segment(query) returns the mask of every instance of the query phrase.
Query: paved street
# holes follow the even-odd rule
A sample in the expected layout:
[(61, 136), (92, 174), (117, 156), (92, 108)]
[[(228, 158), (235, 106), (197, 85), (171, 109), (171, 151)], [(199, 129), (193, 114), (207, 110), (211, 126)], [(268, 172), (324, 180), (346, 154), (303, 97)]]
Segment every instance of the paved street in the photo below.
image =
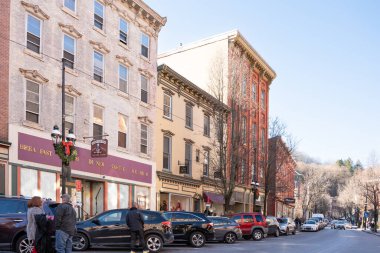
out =
[[(338, 253), (342, 252), (349, 253), (353, 252), (368, 253), (376, 253), (380, 252), (380, 237), (365, 233), (359, 230), (334, 230), (326, 229), (317, 233), (313, 232), (303, 232), (293, 236), (282, 236), (278, 238), (273, 237), (269, 237), (264, 240), (259, 242), (251, 241), (240, 241), (234, 245), (230, 245), (219, 243), (208, 243), (204, 248), (198, 249), (194, 249), (188, 246), (182, 245), (174, 245), (166, 247), (162, 252), (165, 253), (175, 253), (179, 252), (183, 253), (200, 252), (214, 253), (227, 252), (244, 252), (267, 253)], [(115, 250), (111, 251), (107, 250), (89, 250), (85, 253), (97, 253), (120, 252), (125, 252), (125, 250)]]

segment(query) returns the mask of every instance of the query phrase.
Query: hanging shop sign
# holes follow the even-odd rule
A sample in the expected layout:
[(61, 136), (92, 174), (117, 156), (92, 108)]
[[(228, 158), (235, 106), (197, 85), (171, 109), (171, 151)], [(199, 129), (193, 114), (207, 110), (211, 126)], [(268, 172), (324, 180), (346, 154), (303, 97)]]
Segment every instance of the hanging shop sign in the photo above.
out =
[(295, 199), (293, 198), (284, 198), (284, 202), (287, 203), (295, 203)]
[(91, 143), (91, 157), (94, 158), (103, 157), (107, 157), (108, 153), (108, 140), (106, 139), (101, 139), (97, 140), (92, 140)]
[(187, 165), (182, 165), (178, 168), (180, 169), (180, 174), (189, 174), (188, 167)]

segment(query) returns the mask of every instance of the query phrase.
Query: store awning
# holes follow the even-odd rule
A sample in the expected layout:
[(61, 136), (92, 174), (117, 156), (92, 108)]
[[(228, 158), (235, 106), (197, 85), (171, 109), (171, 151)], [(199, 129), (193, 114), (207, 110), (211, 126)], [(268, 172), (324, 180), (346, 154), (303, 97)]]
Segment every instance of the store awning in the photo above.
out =
[(223, 195), (211, 192), (203, 192), (204, 203), (205, 202), (212, 202), (216, 204), (224, 204), (225, 202), (224, 197)]

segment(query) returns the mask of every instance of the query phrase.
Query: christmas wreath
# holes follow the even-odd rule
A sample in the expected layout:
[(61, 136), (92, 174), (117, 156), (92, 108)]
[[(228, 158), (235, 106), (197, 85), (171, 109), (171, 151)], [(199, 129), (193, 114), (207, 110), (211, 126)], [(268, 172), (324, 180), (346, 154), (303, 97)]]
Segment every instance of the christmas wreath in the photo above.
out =
[(74, 161), (77, 157), (77, 151), (72, 143), (73, 142), (62, 142), (60, 143), (55, 145), (55, 153), (58, 155), (65, 165), (67, 165), (72, 161)]

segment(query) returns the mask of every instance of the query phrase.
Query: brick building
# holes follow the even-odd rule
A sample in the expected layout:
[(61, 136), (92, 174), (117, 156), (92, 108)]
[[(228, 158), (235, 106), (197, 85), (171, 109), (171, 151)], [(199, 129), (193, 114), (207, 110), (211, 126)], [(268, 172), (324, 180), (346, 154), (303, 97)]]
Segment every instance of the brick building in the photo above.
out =
[[(158, 55), (159, 64), (163, 63), (175, 67), (177, 72), (209, 93), (215, 96), (210, 79), (210, 74), (217, 63), (221, 64), (223, 72), (220, 77), (224, 84), (223, 91), (223, 101), (233, 110), (237, 108), (231, 105), (232, 90), (237, 91), (239, 99), (239, 112), (232, 122), (236, 124), (235, 133), (240, 135), (240, 144), (242, 155), (236, 170), (236, 185), (230, 203), (233, 207), (233, 211), (249, 211), (253, 209), (253, 196), (251, 186), (252, 181), (260, 183), (260, 189), (264, 184), (263, 172), (268, 151), (267, 138), (268, 134), (269, 88), (276, 75), (274, 71), (260, 55), (238, 31), (234, 30), (197, 41)], [(256, 204), (255, 210), (259, 211), (263, 210), (263, 192), (261, 188)], [(230, 136), (232, 131), (227, 131)]]
[(296, 164), (291, 155), (288, 148), (281, 138), (280, 136), (269, 139), (269, 156), (268, 160), (269, 166), (269, 191), (267, 209), (267, 214), (279, 217), (290, 217), (295, 218), (295, 198), (294, 194), (295, 190), (295, 175)]
[[(75, 197), (76, 201), (82, 204), (84, 212), (79, 216), (90, 215), (109, 209), (128, 206), (134, 199), (144, 208), (155, 209), (155, 196), (154, 124), (155, 112), (152, 108), (154, 103), (157, 80), (157, 46), (158, 34), (166, 20), (140, 0), (91, 0), (81, 1), (75, 0), (65, 1), (14, 0), (1, 2), (1, 38), (0, 113), (0, 185), (5, 185), (4, 192), (10, 195), (38, 195), (56, 200), (60, 195), (60, 161), (54, 153), (50, 134), (54, 125), (61, 125), (62, 57), (66, 60), (65, 77), (66, 88), (65, 92), (66, 102), (65, 120), (67, 129), (72, 128), (77, 138), (78, 160), (71, 163), (72, 171), (72, 180), (67, 183), (67, 192)], [(98, 136), (107, 135), (109, 145), (107, 158), (90, 158), (90, 138), (85, 140), (84, 137)], [(9, 160), (4, 164), (1, 159), (7, 156), (4, 147), (12, 143), (9, 150)]]

